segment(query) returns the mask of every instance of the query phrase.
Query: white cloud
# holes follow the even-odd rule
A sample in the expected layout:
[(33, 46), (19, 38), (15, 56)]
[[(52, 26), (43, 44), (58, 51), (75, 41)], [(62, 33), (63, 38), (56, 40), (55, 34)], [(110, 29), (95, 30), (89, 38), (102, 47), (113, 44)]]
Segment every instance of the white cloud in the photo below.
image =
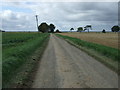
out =
[(4, 19), (10, 19), (12, 15), (12, 11), (10, 10), (6, 10), (2, 12), (1, 17)]
[(36, 28), (35, 15), (38, 14), (39, 18), (39, 23), (43, 22), (47, 22), (48, 24), (52, 23), (56, 25), (56, 29), (57, 28), (61, 30), (70, 30), (68, 29), (72, 27), (76, 28), (80, 26), (84, 26), (87, 24), (92, 24), (94, 27), (94, 29), (98, 29), (96, 27), (100, 26), (100, 25), (108, 27), (109, 26), (111, 27), (112, 25), (117, 24), (117, 14), (118, 16), (117, 7), (117, 3), (113, 3), (107, 2), (108, 3), (100, 2), (102, 3), (97, 3), (85, 2), (87, 3), (79, 2), (71, 2), (73, 3), (67, 2), (63, 3), (57, 2), (52, 3), (50, 2), (45, 2), (47, 3), (41, 2), (16, 2), (13, 2), (9, 3), (2, 4), (8, 7), (11, 6), (17, 7), (26, 8), (27, 8), (33, 11), (34, 12), (28, 13), (24, 12), (26, 11), (21, 12), (17, 12), (13, 10), (7, 9), (9, 10), (3, 10), (2, 14), (0, 14), (3, 20), (3, 28), (6, 30), (14, 30), (12, 29), (19, 30), (35, 30)]
[[(118, 2), (120, 0), (34, 0), (34, 2)], [(33, 2), (33, 0), (3, 0), (6, 2), (27, 2), (25, 1), (29, 2)]]
[(2, 28), (6, 30), (27, 30), (35, 28), (33, 25), (34, 25), (33, 21), (34, 23), (34, 19), (33, 16), (25, 13), (15, 12), (14, 12), (10, 10), (5, 10), (1, 13), (3, 14), (0, 14), (0, 17), (2, 17)]

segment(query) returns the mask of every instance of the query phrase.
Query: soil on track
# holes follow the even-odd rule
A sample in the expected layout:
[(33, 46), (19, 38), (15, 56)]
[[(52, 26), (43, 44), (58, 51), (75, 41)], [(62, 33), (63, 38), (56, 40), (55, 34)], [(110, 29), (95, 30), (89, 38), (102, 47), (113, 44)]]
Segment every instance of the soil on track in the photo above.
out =
[(41, 60), (39, 64), (39, 67), (33, 83), (32, 88), (117, 88), (118, 86), (118, 75), (114, 72), (96, 60), (84, 52), (66, 42), (65, 40), (59, 38), (52, 34), (51, 34), (49, 42), (47, 47)]

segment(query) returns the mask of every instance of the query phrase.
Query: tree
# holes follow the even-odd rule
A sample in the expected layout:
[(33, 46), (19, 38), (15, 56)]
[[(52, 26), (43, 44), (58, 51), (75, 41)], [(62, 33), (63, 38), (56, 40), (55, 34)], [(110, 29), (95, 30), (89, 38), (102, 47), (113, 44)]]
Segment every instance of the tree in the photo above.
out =
[(0, 30), (0, 32), (6, 32), (4, 30)]
[(57, 28), (56, 33), (61, 33)]
[(71, 28), (70, 31), (73, 32), (71, 31), (75, 29), (73, 28)]
[(90, 25), (86, 25), (84, 28), (84, 30), (88, 30), (88, 33), (90, 28), (92, 31), (92, 26)]
[(79, 32), (83, 31), (83, 27), (79, 27), (78, 29), (77, 27), (77, 32)]
[(49, 31), (49, 27), (47, 23), (43, 22), (45, 23), (41, 23), (38, 28), (39, 32), (43, 32), (44, 33)]
[(53, 33), (55, 28), (56, 27), (52, 24), (50, 24), (49, 27), (51, 33)]
[(120, 27), (116, 25), (117, 26), (114, 26), (111, 28), (112, 32), (118, 32), (120, 29)]
[(102, 33), (106, 33), (105, 29), (103, 29)]
[(84, 31), (87, 30), (86, 26), (85, 28), (84, 26)]

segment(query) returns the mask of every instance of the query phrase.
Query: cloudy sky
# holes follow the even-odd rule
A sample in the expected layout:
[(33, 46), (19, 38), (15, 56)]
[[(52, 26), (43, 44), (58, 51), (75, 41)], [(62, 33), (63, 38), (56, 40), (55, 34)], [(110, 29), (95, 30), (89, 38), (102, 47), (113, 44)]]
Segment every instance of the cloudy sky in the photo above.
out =
[(43, 22), (47, 22), (48, 24), (52, 23), (57, 27), (55, 28), (64, 31), (70, 30), (71, 26), (72, 27), (76, 29), (81, 26), (83, 27), (89, 24), (93, 26), (93, 30), (101, 30), (103, 29), (110, 30), (113, 25), (118, 25), (118, 2), (114, 1), (116, 2), (38, 2), (34, 2), (34, 0), (30, 1), (23, 1), (25, 2), (19, 1), (11, 1), (13, 2), (5, 1), (0, 3), (0, 7), (1, 5), (2, 7), (0, 10), (0, 19), (2, 20), (0, 24), (0, 29), (2, 29), (8, 31), (17, 31), (15, 30), (22, 31), (35, 31), (37, 30), (36, 27), (35, 15), (37, 14), (39, 19), (39, 24)]

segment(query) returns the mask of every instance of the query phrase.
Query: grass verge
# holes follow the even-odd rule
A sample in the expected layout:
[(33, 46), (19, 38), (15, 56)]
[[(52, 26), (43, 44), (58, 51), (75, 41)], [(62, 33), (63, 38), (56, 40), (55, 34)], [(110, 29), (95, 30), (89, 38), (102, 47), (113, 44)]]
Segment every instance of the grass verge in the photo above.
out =
[[(40, 34), (40, 36), (28, 41), (28, 42), (25, 43), (19, 46), (9, 48), (5, 50), (4, 51), (3, 53), (5, 58), (4, 59), (2, 63), (3, 65), (3, 74), (2, 72), (3, 77), (2, 79), (3, 83), (2, 83), (3, 88), (7, 88), (11, 87), (16, 86), (15, 83), (21, 84), (22, 81), (23, 82), (25, 79), (26, 81), (26, 77), (27, 73), (31, 71), (33, 66), (34, 66), (35, 63), (32, 62), (36, 60), (33, 57), (32, 61), (30, 58), (32, 54), (33, 56), (33, 52), (34, 54), (35, 52), (39, 47), (39, 49), (42, 53), (44, 47), (43, 45), (46, 41), (47, 37), (48, 39), (49, 34)], [(26, 67), (27, 69), (24, 68)], [(21, 82), (17, 82), (20, 81), (21, 81)], [(25, 69), (25, 73), (24, 71)]]
[(64, 35), (55, 34), (58, 36), (63, 38), (69, 42), (71, 44), (86, 52), (88, 54), (95, 58), (97, 58), (95, 59), (101, 62), (113, 70), (118, 73), (118, 68), (119, 70), (118, 66), (118, 62), (120, 62), (119, 59), (120, 61), (120, 56), (119, 58), (118, 54), (120, 51), (120, 50), (113, 48), (102, 45), (89, 42), (85, 41), (75, 38), (67, 36), (62, 36)]

